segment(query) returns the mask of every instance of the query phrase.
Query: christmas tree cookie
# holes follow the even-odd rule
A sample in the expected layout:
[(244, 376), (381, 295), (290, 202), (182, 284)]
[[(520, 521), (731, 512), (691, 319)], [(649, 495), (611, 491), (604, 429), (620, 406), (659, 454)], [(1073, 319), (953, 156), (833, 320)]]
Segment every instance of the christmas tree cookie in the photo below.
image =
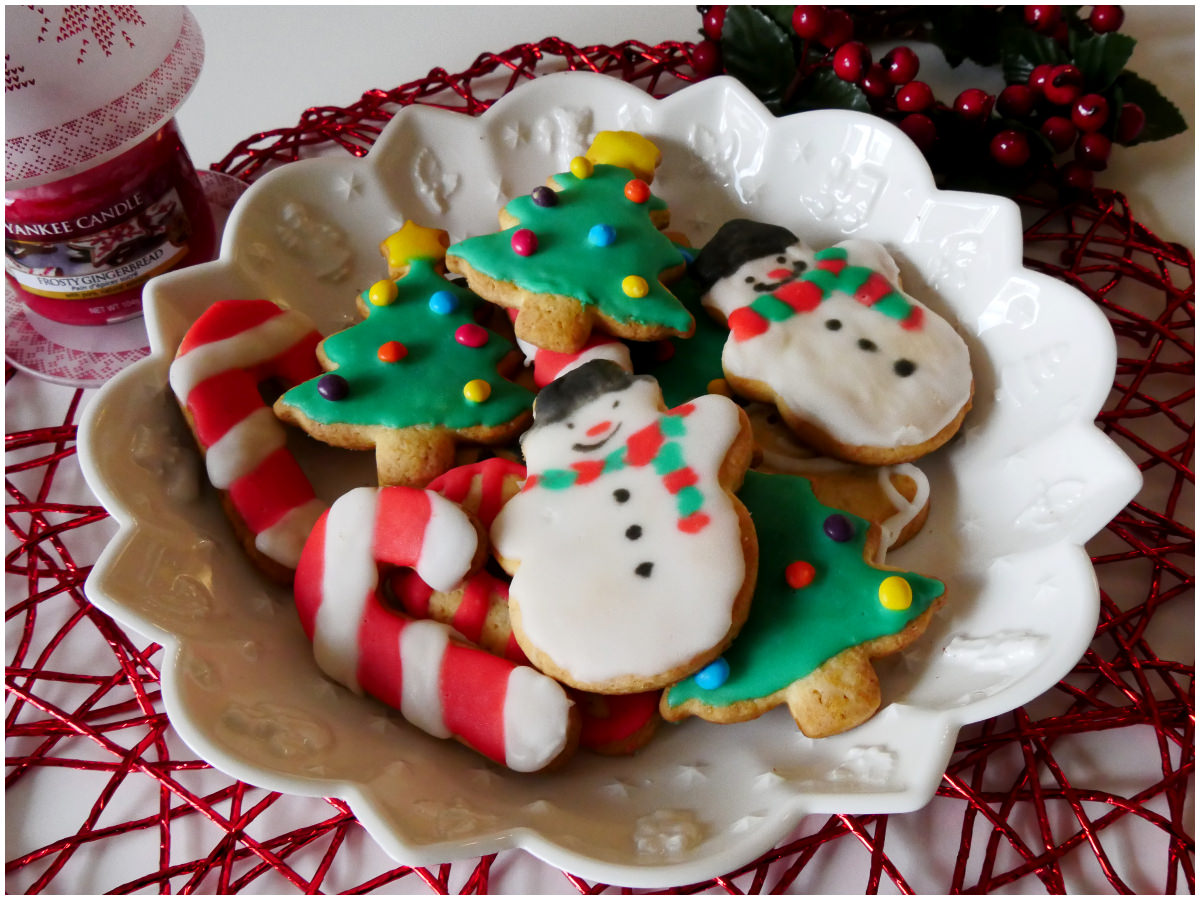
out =
[(473, 316), (480, 301), (468, 290), (444, 278), (445, 233), (408, 223), (383, 245), (392, 271), (401, 277), (379, 281), (357, 298), (362, 321), (321, 341), (316, 354), (326, 373), (289, 389), (275, 402), (275, 414), (324, 442), (349, 449), (375, 449), (379, 484), (421, 486), (454, 465), (458, 441), (500, 445), (514, 439), (530, 422), (533, 394), (503, 377), (520, 359), (511, 342), (478, 324)]
[(758, 579), (750, 615), (733, 644), (711, 665), (671, 687), (662, 697), (661, 712), (671, 722), (693, 715), (718, 723), (751, 720), (777, 705), (786, 704), (802, 732), (809, 737), (824, 737), (853, 728), (873, 715), (881, 702), (880, 688), (871, 660), (903, 650), (920, 636), (943, 598), (944, 586), (933, 578), (872, 564), (879, 533), (865, 520), (819, 503), (807, 478), (749, 471), (737, 496), (751, 512), (759, 539), (760, 555)]
[(650, 191), (649, 183), (661, 155), (653, 143), (632, 132), (600, 132), (586, 156), (574, 158), (568, 172), (557, 174), (527, 195), (514, 199), (501, 210), (499, 232), (467, 238), (449, 248), (446, 259), (449, 270), (465, 276), (472, 290), (491, 303), (518, 310), (514, 328), (519, 339), (558, 353), (575, 353), (585, 345), (593, 329), (637, 342), (692, 334), (694, 318), (666, 286), (684, 273), (686, 262), (673, 241), (662, 232), (669, 218), (665, 203)]

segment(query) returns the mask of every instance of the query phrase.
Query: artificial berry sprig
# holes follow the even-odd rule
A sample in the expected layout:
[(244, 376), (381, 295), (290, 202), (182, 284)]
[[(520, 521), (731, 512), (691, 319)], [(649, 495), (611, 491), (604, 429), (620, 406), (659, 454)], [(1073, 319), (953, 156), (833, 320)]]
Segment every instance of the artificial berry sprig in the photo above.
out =
[[(1179, 110), (1151, 84), (1125, 68), (1136, 42), (1119, 31), (1125, 19), (1121, 6), (1035, 6), (1015, 7), (790, 7), (700, 6), (702, 40), (695, 45), (692, 62), (701, 76), (724, 72), (739, 78), (776, 114), (819, 108), (846, 108), (875, 113), (897, 124), (926, 155), (939, 182), (946, 186), (1007, 191), (1041, 181), (1070, 190), (1090, 189), (1096, 172), (1106, 169), (1113, 147), (1163, 139), (1187, 129)], [(909, 45), (896, 46), (875, 60), (870, 44), (887, 38), (934, 43), (953, 67), (965, 60), (1002, 68), (1007, 86), (996, 95), (975, 87), (964, 88), (948, 103), (936, 98), (929, 84), (918, 79), (921, 58)]]

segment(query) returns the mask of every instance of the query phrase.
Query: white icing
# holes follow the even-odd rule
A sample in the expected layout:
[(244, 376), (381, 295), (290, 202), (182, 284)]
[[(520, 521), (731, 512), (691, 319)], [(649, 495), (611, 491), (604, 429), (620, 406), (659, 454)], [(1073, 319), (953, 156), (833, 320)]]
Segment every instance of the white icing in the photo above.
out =
[(272, 453), (286, 444), (286, 432), (270, 409), (264, 405), (256, 409), (233, 426), (206, 450), (205, 463), (210, 482), (218, 489), (226, 490), (239, 478), (252, 471)]
[(442, 707), (440, 686), (444, 656), (449, 642), (449, 629), (440, 623), (427, 620), (416, 620), (406, 623), (400, 635), (401, 681), (401, 712), (407, 720), (429, 734), (443, 738), (451, 737), (451, 733), (445, 724)]
[(293, 569), (297, 566), (305, 544), (314, 526), (326, 507), (322, 501), (315, 499), (289, 510), (272, 525), (255, 535), (255, 548), (265, 556)]
[(572, 703), (561, 685), (528, 666), (517, 666), (511, 671), (506, 688), (504, 711), (505, 764), (516, 771), (528, 772), (542, 769), (565, 749), (567, 740), (567, 722)]
[(379, 578), (371, 542), (363, 539), (364, 530), (375, 521), (378, 489), (362, 486), (342, 495), (330, 508), (326, 521), (320, 604), (316, 613), (312, 640), (317, 664), (330, 677), (358, 693), (363, 693), (358, 680), (359, 658), (358, 633), (367, 604), (372, 601)]
[(169, 382), (177, 397), (184, 403), (195, 386), (212, 376), (225, 371), (248, 368), (269, 360), (288, 349), (313, 328), (311, 321), (300, 312), (285, 310), (256, 325), (227, 338), (195, 346), (186, 353), (174, 359), (169, 369)]
[[(686, 663), (721, 642), (732, 626), (731, 610), (746, 576), (738, 516), (731, 501), (718, 485), (717, 473), (739, 429), (738, 407), (726, 397), (707, 395), (694, 401), (695, 411), (685, 419), (685, 461), (696, 471), (710, 524), (696, 535), (680, 532), (676, 503), (651, 465), (611, 472), (589, 483), (559, 490), (536, 487), (515, 496), (501, 511), (492, 528), (493, 543), (502, 558), (520, 561), (510, 587), (510, 600), (520, 615), (522, 639), (546, 654), (575, 681), (583, 685), (630, 677), (650, 679)], [(528, 432), (522, 445), (531, 475), (607, 456), (631, 435), (658, 419), (660, 393), (653, 380), (639, 379), (628, 389), (592, 399), (564, 421), (540, 425)], [(581, 452), (571, 448), (577, 441), (597, 441), (604, 435), (592, 429), (607, 423), (612, 438), (602, 448)], [(654, 563), (650, 577), (639, 577), (634, 570), (642, 562)], [(630, 491), (631, 500), (618, 504), (612, 494), (618, 488)], [(641, 538), (628, 539), (627, 528), (641, 526)]]
[[(460, 506), (432, 491), (425, 491), (429, 501), (429, 516), (421, 546), (415, 550), (412, 562), (419, 576), (431, 587), (439, 591), (452, 591), (469, 572), (478, 544), (478, 532)], [(404, 565), (408, 561), (394, 560)]]
[[(731, 333), (721, 357), (726, 374), (767, 384), (778, 396), (778, 404), (793, 415), (817, 424), (838, 442), (854, 446), (895, 447), (923, 443), (951, 423), (969, 399), (972, 380), (967, 345), (947, 321), (905, 293), (904, 297), (924, 312), (923, 327), (905, 331), (899, 322), (837, 291), (812, 312), (796, 314), (767, 328), (762, 334), (738, 342)], [(702, 302), (727, 317), (740, 307), (749, 306), (758, 295), (746, 281), (748, 277), (770, 283), (769, 271), (780, 267), (775, 255), (746, 263), (733, 274), (715, 283)], [(873, 242), (855, 239), (836, 245), (848, 251), (847, 264), (874, 268), (898, 286), (898, 268), (883, 247)], [(801, 242), (787, 249), (786, 256), (815, 265), (813, 251)], [(902, 358), (917, 364), (913, 374), (899, 378), (892, 366)], [(857, 347), (860, 340), (868, 340), (878, 349), (868, 352)], [(828, 330), (826, 323), (835, 319), (842, 324), (837, 331)]]

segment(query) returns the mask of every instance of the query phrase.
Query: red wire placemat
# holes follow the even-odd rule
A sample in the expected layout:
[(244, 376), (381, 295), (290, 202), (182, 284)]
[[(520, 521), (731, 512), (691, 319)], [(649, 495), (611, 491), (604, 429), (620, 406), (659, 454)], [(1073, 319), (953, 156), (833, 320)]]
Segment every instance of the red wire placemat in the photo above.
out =
[[(1027, 706), (964, 730), (934, 800), (926, 810), (905, 816), (810, 816), (791, 838), (758, 861), (711, 883), (684, 888), (750, 892), (802, 890), (825, 868), (850, 856), (865, 892), (1079, 891), (1195, 892), (1189, 792), (1194, 776), (1194, 668), (1191, 662), (1192, 621), (1194, 537), (1194, 259), (1189, 249), (1162, 241), (1138, 223), (1121, 194), (1100, 191), (1069, 206), (1020, 197), (1026, 217), (1026, 264), (1076, 285), (1104, 309), (1118, 338), (1119, 364), (1113, 389), (1098, 422), (1141, 468), (1147, 483), (1136, 499), (1089, 545), (1103, 592), (1100, 624), (1085, 658), (1055, 689)], [(77, 548), (99, 546), (112, 530), (103, 508), (66, 500), (80, 495), (74, 440), (84, 391), (75, 391), (56, 424), (6, 434), (7, 611), (6, 728), (8, 798), (19, 796), (25, 817), (55, 799), (37, 794), (35, 776), (86, 773), (85, 815), (70, 829), (6, 862), (9, 892), (63, 892), (80, 883), (111, 892), (347, 892), (425, 890), (440, 893), (486, 893), (506, 867), (504, 854), (432, 868), (397, 867), (374, 848), (344, 803), (283, 796), (230, 780), (195, 758), (170, 730), (159, 696), (158, 647), (133, 637), (88, 602), (82, 587), (91, 565)], [(309, 109), (295, 127), (254, 135), (212, 168), (252, 180), (277, 165), (335, 146), (361, 156), (396, 109), (416, 102), (477, 114), (521, 81), (561, 69), (585, 69), (619, 77), (659, 96), (695, 80), (686, 43), (581, 48), (552, 39), (481, 57), (463, 74), (434, 73), (389, 91), (369, 91), (354, 107)], [(1104, 757), (1118, 744), (1135, 742), (1148, 750), (1146, 769), (1116, 786), (1077, 760)], [(959, 839), (958, 857), (935, 866), (896, 848), (927, 845), (930, 823)], [(129, 809), (122, 790), (156, 791), (158, 804)], [(126, 860), (119, 876), (98, 884), (109, 848)], [(1130, 828), (1160, 851), (1129, 860)], [(560, 889), (595, 893), (607, 888), (563, 874)], [(72, 657), (112, 659), (102, 671), (79, 671)], [(5, 389), (27, 376), (8, 366)]]

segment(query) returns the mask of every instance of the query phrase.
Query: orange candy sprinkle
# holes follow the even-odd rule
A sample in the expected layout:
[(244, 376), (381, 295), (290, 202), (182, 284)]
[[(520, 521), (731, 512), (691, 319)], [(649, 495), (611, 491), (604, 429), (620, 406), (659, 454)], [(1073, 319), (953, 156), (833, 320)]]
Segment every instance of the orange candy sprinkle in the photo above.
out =
[(797, 589), (807, 587), (815, 577), (815, 568), (806, 561), (801, 560), (789, 564), (785, 570), (785, 578), (790, 588)]
[(393, 340), (383, 344), (378, 348), (377, 355), (380, 360), (387, 363), (393, 363), (402, 360), (407, 354), (407, 348), (401, 342)]
[(650, 197), (650, 187), (646, 182), (639, 178), (635, 178), (626, 183), (624, 189), (624, 193), (627, 199), (635, 203), (641, 204), (646, 202)]

